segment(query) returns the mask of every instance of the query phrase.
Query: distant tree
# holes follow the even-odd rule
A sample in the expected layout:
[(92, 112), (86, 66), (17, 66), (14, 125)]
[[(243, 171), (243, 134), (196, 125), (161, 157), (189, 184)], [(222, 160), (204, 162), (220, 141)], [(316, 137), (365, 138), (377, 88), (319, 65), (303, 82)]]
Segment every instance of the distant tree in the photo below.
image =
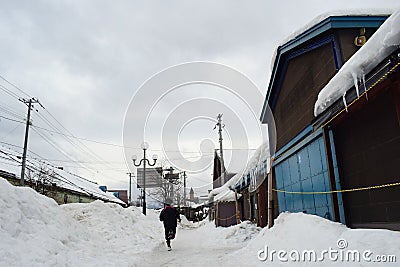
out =
[(27, 173), (27, 178), (31, 183), (36, 191), (44, 195), (48, 195), (53, 193), (52, 186), (52, 185), (55, 181), (56, 173), (45, 165), (40, 165), (39, 167), (34, 169), (32, 168), (31, 167)]
[(147, 193), (154, 199), (162, 203), (165, 203), (167, 199), (173, 200), (173, 204), (179, 206), (183, 204), (182, 191), (181, 193), (182, 187), (182, 182), (180, 178), (176, 180), (177, 179), (168, 179), (168, 175), (170, 172), (168, 167), (167, 169), (167, 163), (165, 160), (158, 163), (158, 168), (161, 170), (160, 173), (162, 179), (161, 184), (159, 187), (149, 189)]

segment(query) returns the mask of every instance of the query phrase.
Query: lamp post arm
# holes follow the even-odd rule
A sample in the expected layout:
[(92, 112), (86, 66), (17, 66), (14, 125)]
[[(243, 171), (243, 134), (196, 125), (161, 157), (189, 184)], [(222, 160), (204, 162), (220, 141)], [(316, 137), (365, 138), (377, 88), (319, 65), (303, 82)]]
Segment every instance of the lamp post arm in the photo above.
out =
[(153, 161), (153, 164), (150, 163), (148, 159), (146, 159), (149, 166), (154, 166), (156, 163), (157, 159), (153, 159), (154, 163)]
[(133, 161), (134, 166), (137, 167), (141, 166), (145, 159), (141, 159), (137, 165), (136, 162), (137, 161)]

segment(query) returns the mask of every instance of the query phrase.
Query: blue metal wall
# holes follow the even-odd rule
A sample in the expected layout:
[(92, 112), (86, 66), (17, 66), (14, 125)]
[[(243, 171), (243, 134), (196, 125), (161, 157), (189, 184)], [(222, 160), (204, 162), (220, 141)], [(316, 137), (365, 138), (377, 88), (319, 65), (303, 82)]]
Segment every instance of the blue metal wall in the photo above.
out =
[[(274, 167), (275, 171), (276, 186), (278, 190), (293, 191), (330, 191), (325, 151), (323, 139), (321, 135), (282, 161)], [(333, 219), (332, 203), (330, 194), (292, 194), (277, 192), (278, 200), (279, 212), (287, 211), (296, 212), (305, 212), (311, 214), (315, 214), (328, 219)]]

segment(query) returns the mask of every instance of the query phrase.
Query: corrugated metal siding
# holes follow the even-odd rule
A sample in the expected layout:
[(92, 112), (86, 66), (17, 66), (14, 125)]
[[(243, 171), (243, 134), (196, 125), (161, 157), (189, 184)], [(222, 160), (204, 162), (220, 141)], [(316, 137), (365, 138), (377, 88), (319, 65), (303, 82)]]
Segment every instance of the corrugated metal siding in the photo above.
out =
[[(282, 162), (275, 166), (275, 176), (277, 189), (288, 191), (330, 191), (323, 138), (318, 137)], [(278, 200), (279, 212), (287, 211), (296, 212), (304, 212), (318, 215), (325, 218), (332, 219), (332, 206), (331, 199), (329, 194), (290, 194), (277, 192)]]
[[(366, 106), (348, 115), (347, 119), (333, 128), (333, 132), (342, 187), (346, 189), (371, 186), (389, 183), (398, 182), (400, 177), (400, 129), (392, 90), (386, 90), (376, 99), (370, 94)], [(391, 224), (396, 223), (400, 226), (400, 203), (398, 186), (380, 189), (352, 192), (343, 194), (347, 223), (351, 226), (359, 226), (363, 224)]]

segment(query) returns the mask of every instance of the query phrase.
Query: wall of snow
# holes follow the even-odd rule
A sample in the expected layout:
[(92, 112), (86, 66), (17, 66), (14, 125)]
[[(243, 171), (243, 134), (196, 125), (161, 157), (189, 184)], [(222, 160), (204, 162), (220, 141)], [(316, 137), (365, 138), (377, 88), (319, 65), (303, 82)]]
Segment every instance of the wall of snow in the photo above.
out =
[[(258, 251), (265, 250), (265, 245), (270, 250), (283, 250), (289, 252), (293, 250), (301, 251), (306, 250), (314, 250), (318, 252), (330, 248), (340, 250), (337, 245), (338, 239), (344, 239), (348, 246), (344, 249), (364, 251), (369, 250), (373, 252), (373, 255), (393, 255), (397, 256), (397, 261), (400, 261), (400, 232), (385, 230), (361, 229), (350, 229), (340, 223), (336, 223), (318, 216), (301, 213), (281, 213), (272, 228), (265, 228), (242, 249), (235, 252), (230, 258), (234, 260), (238, 265), (265, 266), (271, 264), (270, 258), (265, 261), (260, 261), (257, 256)], [(378, 263), (356, 262), (332, 262), (328, 260), (318, 263), (323, 266), (331, 266), (332, 263), (336, 266), (376, 266)], [(272, 266), (290, 265), (301, 266), (309, 266), (311, 262), (295, 262), (290, 260), (286, 254), (288, 261), (284, 262), (279, 261), (276, 256)], [(395, 263), (387, 266), (397, 266), (399, 263)]]
[(100, 201), (86, 204), (70, 204), (59, 206), (54, 200), (39, 194), (31, 188), (13, 186), (4, 179), (0, 178), (0, 266), (122, 266), (140, 266), (140, 253), (151, 251), (155, 247), (163, 243), (163, 232), (162, 225), (158, 220), (158, 216), (150, 211), (148, 217), (143, 216), (136, 208), (125, 209), (117, 204), (106, 204)]

